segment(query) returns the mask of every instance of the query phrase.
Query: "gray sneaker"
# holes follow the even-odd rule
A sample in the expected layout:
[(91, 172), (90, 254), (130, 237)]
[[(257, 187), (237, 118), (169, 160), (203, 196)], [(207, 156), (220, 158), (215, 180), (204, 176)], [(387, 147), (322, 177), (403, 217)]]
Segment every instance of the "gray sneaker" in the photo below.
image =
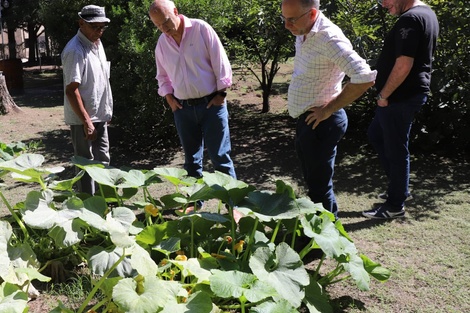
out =
[(368, 218), (377, 219), (385, 219), (400, 218), (405, 217), (405, 210), (403, 206), (400, 210), (393, 210), (393, 208), (388, 205), (383, 204), (385, 205), (377, 206), (379, 207), (366, 211), (362, 211), (362, 215)]

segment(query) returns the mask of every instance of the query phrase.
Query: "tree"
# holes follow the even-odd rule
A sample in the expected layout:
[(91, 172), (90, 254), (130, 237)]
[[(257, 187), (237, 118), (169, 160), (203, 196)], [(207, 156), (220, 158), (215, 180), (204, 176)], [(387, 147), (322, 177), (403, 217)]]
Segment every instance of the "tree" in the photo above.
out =
[[(279, 1), (248, 1), (244, 0), (237, 3), (238, 7), (235, 16), (239, 17), (232, 27), (241, 31), (234, 39), (238, 44), (232, 46), (236, 50), (233, 54), (237, 56), (237, 61), (242, 63), (247, 63), (249, 69), (259, 82), (262, 90), (262, 113), (266, 113), (270, 111), (269, 98), (271, 94), (274, 79), (280, 68), (280, 63), (286, 62), (289, 56), (292, 56), (294, 45), (294, 38), (285, 27), (280, 18), (281, 13)], [(259, 73), (256, 67), (259, 66)]]
[(22, 112), (22, 111), (16, 104), (10, 94), (7, 87), (5, 77), (3, 74), (0, 74), (0, 115), (4, 115), (10, 113), (12, 110), (16, 112)]
[[(16, 43), (15, 32), (18, 26), (17, 16), (11, 12), (11, 7), (10, 2), (6, 1), (0, 0), (1, 4), (0, 10), (1, 15), (2, 31), (6, 28), (8, 31), (8, 40), (9, 58), (16, 58)], [(4, 60), (4, 49), (2, 46), (2, 57)]]
[(422, 130), (419, 137), (422, 146), (429, 150), (439, 148), (449, 151), (470, 153), (470, 104), (468, 100), (470, 96), (470, 18), (470, 8), (467, 1), (458, 0), (448, 1), (433, 0), (429, 2), (434, 8), (440, 23), (440, 33), (433, 67), (432, 82), (432, 94), (418, 121)]
[[(51, 39), (55, 44), (58, 54), (62, 51), (68, 41), (77, 33), (78, 27), (78, 20), (79, 18), (77, 14), (83, 6), (88, 4), (90, 2), (83, 0), (77, 0), (72, 2), (67, 0), (40, 0), (39, 11), (40, 18), (44, 25)], [(103, 5), (101, 1), (94, 1), (98, 5)], [(103, 41), (107, 40), (105, 35)]]
[[(39, 14), (39, 9), (41, 0), (16, 0), (12, 2), (9, 14), (11, 17), (9, 21), (8, 26), (15, 29), (18, 28), (23, 28), (27, 30), (29, 38), (28, 37), (27, 46), (29, 49), (29, 61), (31, 62), (35, 61), (38, 54), (38, 47), (37, 40), (42, 32), (41, 28), (42, 24)], [(13, 56), (16, 57), (16, 52)]]

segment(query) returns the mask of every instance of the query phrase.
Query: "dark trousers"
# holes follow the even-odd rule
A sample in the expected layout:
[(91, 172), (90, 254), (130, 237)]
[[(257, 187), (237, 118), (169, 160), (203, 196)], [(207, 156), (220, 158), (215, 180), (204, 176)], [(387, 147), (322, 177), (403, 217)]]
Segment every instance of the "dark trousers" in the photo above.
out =
[(308, 195), (311, 200), (316, 203), (322, 203), (323, 207), (333, 213), (337, 216), (338, 208), (333, 188), (333, 179), (335, 159), (337, 152), (337, 144), (344, 135), (348, 125), (348, 119), (345, 111), (342, 108), (327, 119), (323, 121), (313, 130), (311, 125), (307, 125), (305, 121), (308, 112), (301, 115), (298, 120), (295, 141), (296, 151), (301, 164), (304, 179), (308, 188)]
[(419, 111), (428, 98), (425, 94), (421, 94), (403, 101), (390, 101), (388, 107), (377, 107), (374, 118), (371, 123), (368, 130), (368, 137), (370, 142), (377, 152), (382, 166), (388, 179), (388, 186), (387, 190), (388, 196), (386, 203), (397, 209), (402, 208), (409, 192), (410, 155), (408, 147), (410, 131), (415, 114)]
[[(90, 160), (99, 161), (105, 165), (109, 165), (110, 159), (108, 131), (106, 122), (97, 122), (93, 123), (98, 134), (95, 141), (85, 140), (84, 128), (83, 125), (71, 125), (71, 137), (74, 149), (74, 155), (86, 158)], [(77, 184), (79, 191), (93, 195), (96, 190), (94, 181), (86, 172)], [(80, 168), (76, 168), (76, 172), (80, 172)]]

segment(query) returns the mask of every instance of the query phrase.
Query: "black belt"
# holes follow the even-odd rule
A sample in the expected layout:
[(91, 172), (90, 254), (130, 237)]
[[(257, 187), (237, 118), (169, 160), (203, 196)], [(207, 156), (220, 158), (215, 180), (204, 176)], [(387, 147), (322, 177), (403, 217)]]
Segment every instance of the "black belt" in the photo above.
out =
[(203, 97), (198, 98), (194, 98), (190, 99), (180, 100), (182, 103), (186, 103), (187, 105), (194, 106), (201, 104), (208, 104), (217, 94), (217, 92), (213, 92), (213, 93)]

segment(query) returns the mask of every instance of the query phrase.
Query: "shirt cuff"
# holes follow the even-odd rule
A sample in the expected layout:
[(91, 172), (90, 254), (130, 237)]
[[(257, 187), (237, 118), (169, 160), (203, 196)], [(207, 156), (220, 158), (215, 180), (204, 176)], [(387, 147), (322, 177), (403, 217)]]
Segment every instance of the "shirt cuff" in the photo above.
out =
[(362, 73), (355, 75), (350, 78), (350, 83), (357, 84), (366, 83), (370, 82), (375, 81), (377, 75), (377, 71), (375, 70), (365, 73)]

